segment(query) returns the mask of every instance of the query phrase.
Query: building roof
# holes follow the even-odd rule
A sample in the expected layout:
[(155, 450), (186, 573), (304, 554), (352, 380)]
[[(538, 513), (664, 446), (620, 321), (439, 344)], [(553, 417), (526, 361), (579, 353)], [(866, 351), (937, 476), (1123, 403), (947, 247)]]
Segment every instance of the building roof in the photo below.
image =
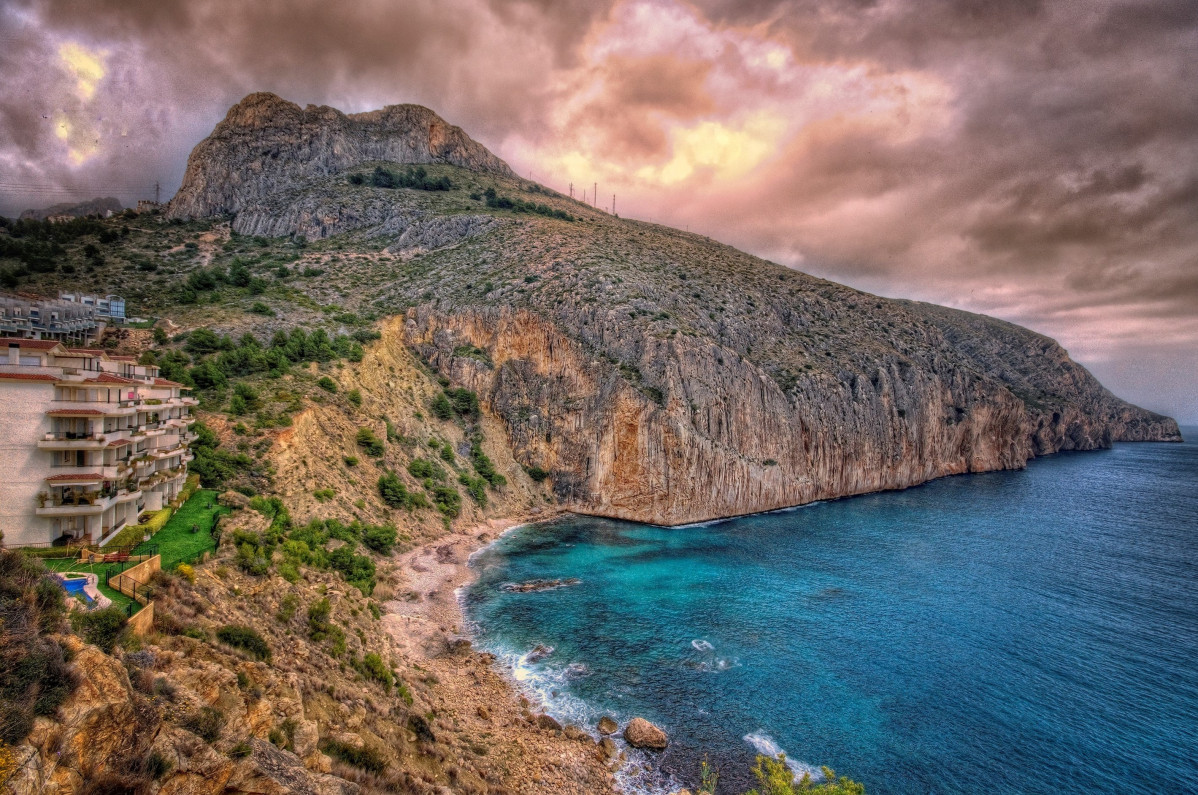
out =
[(120, 355), (113, 355), (109, 354), (108, 357), (109, 359), (114, 361), (137, 362), (138, 358), (134, 356)]
[(60, 376), (40, 373), (22, 373), (0, 372), (0, 379), (5, 380), (48, 382), (58, 382)]
[(3, 338), (7, 340), (9, 347), (16, 346), (24, 349), (33, 350), (50, 350), (61, 345), (60, 341), (52, 340), (31, 339), (15, 338)]
[(104, 416), (104, 412), (97, 409), (61, 409), (53, 410), (46, 412), (50, 416)]
[(159, 387), (177, 387), (187, 389), (191, 388), (183, 384), (162, 378), (155, 378), (153, 385)]
[(67, 349), (68, 353), (77, 354), (97, 356), (105, 355), (105, 351), (101, 349), (77, 348), (72, 347)]
[(67, 474), (57, 475), (46, 478), (47, 482), (86, 481), (103, 480), (101, 473), (80, 473), (78, 474)]
[(145, 383), (140, 381), (115, 375), (108, 373), (101, 373), (93, 378), (85, 379), (82, 383), (126, 384), (135, 385)]
[(127, 439), (120, 439), (108, 443), (107, 447), (113, 448), (132, 444), (132, 441)]

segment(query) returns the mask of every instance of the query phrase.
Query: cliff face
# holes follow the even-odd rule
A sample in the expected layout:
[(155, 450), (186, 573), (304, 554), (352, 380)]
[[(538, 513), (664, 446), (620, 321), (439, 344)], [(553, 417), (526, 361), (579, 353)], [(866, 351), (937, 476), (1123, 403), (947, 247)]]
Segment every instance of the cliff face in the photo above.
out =
[[(446, 377), (480, 392), (485, 408), (501, 421), (516, 462), (546, 470), (559, 502), (573, 510), (666, 525), (786, 507), (818, 499), (910, 486), (942, 475), (1022, 467), (1033, 455), (1107, 447), (1116, 440), (1179, 440), (1176, 423), (1118, 400), (1050, 339), (1001, 321), (925, 304), (884, 299), (774, 265), (697, 235), (607, 215), (511, 174), (502, 163), (463, 136), (440, 150), (409, 124), (382, 125), (397, 109), (347, 118), (328, 108), (301, 110), (270, 95), (252, 95), (193, 152), (188, 180), (170, 210), (177, 215), (237, 212), (233, 229), (263, 235), (301, 234), (313, 240), (341, 278), (306, 288), (311, 299), (384, 316), (407, 313), (401, 337)], [(341, 170), (369, 158), (413, 162), (442, 151), (438, 174), (452, 179), (451, 191), (390, 190), (352, 184)], [(348, 154), (339, 129), (361, 123), (371, 125), (370, 145)], [(486, 188), (509, 201), (504, 210), (481, 200)], [(255, 129), (281, 145), (277, 162)], [(342, 263), (340, 252), (359, 254)]]
[(364, 113), (347, 115), (326, 105), (301, 107), (268, 92), (253, 93), (231, 108), (226, 117), (191, 153), (181, 188), (168, 206), (167, 215), (172, 218), (198, 218), (237, 212), (257, 200), (300, 184), (307, 179), (337, 173), (369, 161), (389, 161), (408, 164), (445, 163), (494, 174), (511, 175), (509, 166), (455, 126), (449, 125), (433, 112), (419, 105), (395, 105)]

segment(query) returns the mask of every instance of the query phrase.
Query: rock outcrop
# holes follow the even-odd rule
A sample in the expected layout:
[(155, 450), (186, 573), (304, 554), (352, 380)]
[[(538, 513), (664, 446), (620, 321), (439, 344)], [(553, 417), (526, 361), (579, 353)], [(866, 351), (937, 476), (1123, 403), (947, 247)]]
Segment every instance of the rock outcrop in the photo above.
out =
[(427, 108), (412, 104), (394, 105), (373, 111), (348, 115), (327, 106), (299, 106), (266, 91), (249, 95), (230, 109), (225, 119), (192, 151), (180, 190), (168, 205), (167, 215), (172, 218), (196, 218), (238, 212), (257, 201), (317, 177), (328, 176), (373, 160), (408, 164), (444, 163), (506, 176), (512, 173), (503, 161)]
[(653, 750), (664, 750), (668, 745), (668, 736), (663, 730), (643, 718), (636, 717), (631, 719), (625, 728), (623, 735), (626, 742), (632, 747)]

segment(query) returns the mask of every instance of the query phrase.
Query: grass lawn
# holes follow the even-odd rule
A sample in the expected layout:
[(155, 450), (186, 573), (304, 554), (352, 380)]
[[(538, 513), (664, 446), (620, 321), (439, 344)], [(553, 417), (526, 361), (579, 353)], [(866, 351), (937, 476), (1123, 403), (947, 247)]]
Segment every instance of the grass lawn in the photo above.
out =
[[(161, 530), (145, 542), (134, 549), (132, 554), (139, 554), (149, 546), (154, 545), (162, 557), (162, 569), (171, 570), (180, 562), (194, 562), (206, 551), (215, 550), (216, 544), (209, 531), (216, 515), (227, 513), (231, 510), (216, 503), (219, 492), (209, 489), (201, 489), (180, 507)], [(198, 532), (192, 532), (193, 526), (199, 527)]]

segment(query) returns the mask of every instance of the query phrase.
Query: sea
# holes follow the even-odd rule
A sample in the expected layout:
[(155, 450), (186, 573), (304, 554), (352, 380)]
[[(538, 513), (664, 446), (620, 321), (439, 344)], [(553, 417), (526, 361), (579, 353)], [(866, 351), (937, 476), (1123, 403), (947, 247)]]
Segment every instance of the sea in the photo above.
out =
[[(659, 792), (696, 783), (704, 759), (720, 773), (719, 793), (741, 793), (752, 787), (755, 756), (783, 754), (797, 775), (829, 767), (860, 782), (874, 795), (945, 793), (1198, 793), (1198, 428), (1190, 427), (1184, 444), (1119, 444), (1107, 451), (1059, 454), (1030, 461), (1025, 470), (947, 477), (917, 487), (812, 504), (794, 509), (671, 529), (579, 515), (517, 528), (473, 556), (478, 579), (459, 594), (479, 647), (497, 655), (497, 664), (550, 715), (593, 731), (599, 716), (644, 717), (668, 731), (671, 746), (660, 755), (629, 750), (619, 778), (627, 792)], [(511, 588), (538, 580), (533, 591)]]

